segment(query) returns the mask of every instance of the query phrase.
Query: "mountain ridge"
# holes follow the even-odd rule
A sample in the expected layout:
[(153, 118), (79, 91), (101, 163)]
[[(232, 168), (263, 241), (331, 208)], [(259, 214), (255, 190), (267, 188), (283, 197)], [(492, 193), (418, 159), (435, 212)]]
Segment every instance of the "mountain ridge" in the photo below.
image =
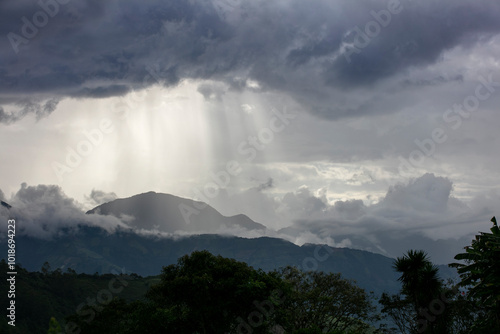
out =
[[(392, 266), (394, 259), (378, 254), (360, 250), (344, 248), (335, 248), (324, 245), (307, 244), (299, 246), (283, 239), (269, 237), (249, 238), (211, 234), (194, 235), (174, 238), (168, 238), (151, 235), (140, 235), (129, 229), (118, 229), (112, 234), (98, 227), (81, 226), (78, 232), (70, 231), (62, 232), (51, 240), (46, 240), (25, 236), (18, 236), (16, 240), (18, 262), (25, 268), (32, 271), (40, 270), (44, 262), (48, 261), (52, 267), (64, 270), (71, 268), (78, 272), (92, 274), (126, 270), (144, 276), (158, 275), (163, 267), (177, 262), (178, 258), (197, 250), (207, 250), (213, 254), (245, 262), (256, 268), (268, 271), (291, 265), (308, 270), (319, 270), (327, 272), (339, 272), (346, 278), (355, 280), (359, 286), (379, 294), (383, 292), (398, 292), (400, 285)], [(440, 266), (443, 280), (454, 276), (450, 268)]]
[(181, 231), (186, 232), (221, 232), (221, 230), (239, 226), (248, 230), (266, 230), (265, 226), (254, 221), (247, 216), (242, 214), (231, 216), (224, 216), (215, 209), (206, 203), (169, 194), (151, 191), (126, 198), (117, 199), (100, 205), (86, 212), (86, 214), (91, 214), (112, 215), (116, 217), (123, 217), (129, 227), (148, 230), (157, 230), (161, 232), (173, 233)]
[[(319, 270), (327, 272), (339, 272), (345, 277), (356, 281), (360, 287), (379, 293), (386, 292), (395, 293), (401, 288), (392, 266), (394, 259), (377, 253), (356, 249), (332, 247), (326, 245), (306, 244), (300, 246), (284, 239), (267, 236), (247, 238), (230, 235), (221, 235), (224, 230), (237, 227), (266, 231), (264, 226), (241, 214), (229, 217), (224, 216), (207, 204), (163, 193), (148, 192), (127, 198), (119, 199), (102, 204), (87, 212), (87, 214), (113, 215), (122, 218), (127, 225), (110, 230), (103, 227), (83, 224), (61, 228), (48, 239), (20, 234), (16, 236), (16, 254), (18, 262), (27, 269), (33, 271), (39, 270), (47, 260), (53, 268), (70, 269), (83, 273), (108, 273), (125, 269), (143, 276), (158, 275), (163, 267), (177, 262), (178, 258), (197, 250), (207, 250), (211, 253), (245, 262), (253, 267), (268, 271), (287, 266), (295, 266), (307, 270)], [(456, 277), (456, 273), (444, 266), (439, 266), (443, 279)], [(191, 222), (186, 222), (181, 210), (182, 205), (192, 209)], [(0, 239), (1, 245), (6, 239)]]

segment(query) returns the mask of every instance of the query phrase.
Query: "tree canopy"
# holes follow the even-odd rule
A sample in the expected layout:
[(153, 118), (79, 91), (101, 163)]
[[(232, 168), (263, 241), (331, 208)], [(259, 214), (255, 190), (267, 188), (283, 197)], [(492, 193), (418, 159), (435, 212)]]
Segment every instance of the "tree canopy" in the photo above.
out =
[(280, 320), (287, 333), (292, 333), (303, 330), (318, 330), (323, 333), (338, 332), (344, 332), (349, 330), (362, 331), (368, 328), (367, 322), (371, 321), (374, 308), (371, 303), (369, 295), (362, 289), (356, 286), (354, 282), (344, 279), (339, 273), (327, 273), (320, 271), (303, 272), (293, 267), (287, 267), (281, 270), (281, 275), (288, 287), (285, 301), (281, 311)]
[(454, 263), (449, 266), (455, 267), (460, 275), (461, 279), (460, 285), (468, 289), (468, 297), (470, 301), (475, 303), (482, 309), (486, 311), (487, 317), (480, 322), (477, 327), (487, 330), (493, 328), (497, 329), (496, 333), (500, 333), (500, 231), (495, 216), (491, 220), (494, 226), (490, 229), (491, 233), (481, 232), (472, 241), (470, 246), (465, 247), (465, 253), (461, 253), (455, 256), (455, 259), (465, 261), (461, 263)]
[(164, 267), (161, 276), (161, 282), (157, 285), (152, 287), (147, 296), (157, 308), (161, 308), (168, 311), (175, 319), (171, 324), (178, 328), (183, 327), (186, 332), (213, 333), (224, 333), (235, 329), (243, 323), (250, 323), (261, 329), (267, 328), (271, 322), (269, 318), (249, 320), (249, 316), (257, 309), (255, 304), (261, 301), (270, 301), (272, 308), (277, 302), (273, 297), (273, 293), (280, 288), (280, 281), (276, 274), (253, 269), (245, 263), (219, 256), (215, 256), (207, 251), (200, 251), (185, 256), (179, 259), (178, 264)]

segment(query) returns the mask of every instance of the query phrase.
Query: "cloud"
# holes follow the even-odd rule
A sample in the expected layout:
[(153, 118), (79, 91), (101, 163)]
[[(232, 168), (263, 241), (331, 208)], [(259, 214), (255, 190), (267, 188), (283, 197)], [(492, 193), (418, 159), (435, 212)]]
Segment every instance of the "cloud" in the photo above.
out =
[(279, 203), (282, 213), (289, 212), (295, 217), (293, 224), (278, 231), (280, 237), (299, 244), (307, 242), (324, 243), (333, 246), (343, 243), (351, 247), (381, 253), (388, 256), (395, 257), (412, 248), (426, 249), (438, 263), (449, 263), (453, 258), (470, 240), (477, 231), (489, 229), (488, 221), (495, 213), (496, 204), (500, 199), (500, 194), (494, 191), (466, 203), (450, 196), (453, 185), (449, 179), (430, 174), (426, 174), (407, 183), (390, 187), (386, 195), (376, 204), (368, 206), (360, 200), (337, 201), (331, 204), (327, 202), (325, 197), (321, 198), (314, 195), (306, 188), (302, 188), (295, 192), (286, 194)]
[(0, 123), (9, 124), (16, 122), (20, 120), (29, 114), (33, 114), (37, 121), (51, 114), (57, 107), (59, 100), (51, 98), (46, 101), (38, 103), (31, 100), (23, 100), (15, 103), (20, 108), (13, 112), (6, 112), (0, 105)]
[[(474, 3), (470, 1), (441, 1), (419, 2), (401, 1), (400, 5), (388, 19), (381, 19), (382, 11), (388, 12), (381, 2), (375, 4), (366, 2), (358, 3), (357, 14), (353, 26), (358, 28), (365, 33), (366, 45), (359, 53), (352, 53), (350, 66), (345, 66), (344, 56), (335, 60), (327, 74), (327, 80), (335, 84), (339, 83), (347, 86), (372, 83), (377, 80), (390, 76), (409, 67), (430, 64), (436, 62), (443, 51), (448, 50), (459, 44), (468, 46), (482, 36), (490, 36), (498, 32), (500, 25), (495, 17), (499, 12), (500, 8), (498, 4), (491, 6)], [(353, 44), (361, 33), (346, 33), (342, 43)], [(371, 39), (369, 31), (378, 31), (368, 22), (377, 22), (381, 32)]]
[(73, 95), (79, 97), (104, 98), (114, 96), (120, 96), (124, 95), (129, 92), (131, 88), (125, 85), (111, 85), (109, 86), (101, 86), (90, 88), (85, 86)]
[[(5, 221), (15, 216), (16, 222), (16, 234), (22, 236), (28, 236), (43, 239), (49, 239), (58, 236), (77, 233), (82, 226), (90, 226), (99, 227), (112, 234), (121, 228), (140, 235), (170, 238), (175, 238), (192, 235), (209, 234), (232, 235), (251, 238), (258, 237), (269, 234), (276, 234), (272, 231), (260, 230), (250, 230), (239, 225), (229, 226), (220, 226), (211, 229), (207, 227), (191, 231), (177, 231), (173, 233), (165, 233), (154, 227), (149, 229), (131, 228), (134, 217), (126, 215), (115, 217), (111, 215), (86, 214), (82, 204), (67, 196), (59, 186), (53, 185), (43, 185), (31, 186), (23, 183), (18, 191), (7, 201), (13, 206), (9, 211), (0, 206), (0, 219)], [(96, 204), (118, 198), (115, 193), (108, 193), (94, 189), (86, 199)], [(7, 232), (5, 223), (1, 228), (1, 232)]]
[[(230, 207), (236, 211), (229, 214), (244, 213), (260, 223), (268, 223), (263, 219), (257, 219), (258, 214), (282, 223), (290, 222), (289, 226), (279, 230), (251, 231), (237, 227), (231, 230), (219, 230), (215, 233), (245, 237), (269, 236), (282, 238), (298, 244), (311, 243), (327, 244), (334, 247), (350, 247), (379, 253), (395, 258), (409, 249), (425, 249), (437, 263), (450, 263), (455, 254), (468, 244), (476, 232), (489, 229), (489, 219), (493, 216), (500, 197), (500, 193), (494, 191), (467, 202), (459, 201), (451, 196), (452, 181), (428, 173), (405, 184), (390, 187), (386, 195), (377, 204), (365, 205), (362, 200), (352, 200), (329, 202), (324, 189), (315, 193), (305, 186), (279, 197), (272, 197), (256, 188), (230, 195), (224, 191), (211, 204), (218, 208), (222, 207), (222, 213)], [(7, 202), (13, 206), (10, 210), (0, 209), (0, 215), (4, 220), (14, 216), (18, 221), (18, 233), (45, 239), (63, 233), (75, 233), (82, 225), (99, 226), (111, 233), (118, 228), (128, 228), (127, 217), (120, 219), (112, 216), (86, 215), (81, 204), (65, 195), (60, 187), (48, 185), (29, 186), (23, 183), (20, 189)], [(87, 199), (95, 204), (116, 198), (116, 194), (93, 190)], [(137, 234), (173, 238), (192, 233), (167, 234), (152, 230), (135, 230)], [(194, 231), (199, 234), (204, 231)]]
[(290, 192), (285, 195), (281, 201), (281, 206), (279, 210), (281, 212), (286, 212), (293, 217), (310, 217), (311, 214), (316, 214), (324, 212), (327, 208), (327, 204), (321, 199), (312, 195), (310, 191), (306, 186), (302, 186), (298, 191), (294, 193)]
[[(91, 215), (86, 215), (79, 204), (73, 199), (66, 196), (60, 187), (53, 185), (45, 185), (29, 186), (24, 182), (18, 191), (8, 200), (12, 207), (9, 212), (1, 211), (2, 220), (8, 219), (7, 215), (16, 218), (16, 233), (19, 235), (25, 235), (38, 238), (49, 239), (54, 236), (66, 233), (74, 233), (79, 230), (79, 227), (85, 225), (101, 227), (109, 232), (113, 231), (118, 227), (126, 228), (125, 224), (117, 218), (109, 216)], [(4, 223), (2, 229), (7, 229)]]
[[(434, 76), (415, 81), (399, 78), (410, 69), (427, 67), (440, 62), (442, 54), (459, 46), (466, 49), (487, 42), (500, 32), (500, 4), (496, 2), (478, 2), (473, 0), (416, 2), (402, 1), (397, 13), (392, 14), (388, 23), (379, 24), (380, 32), (347, 61), (344, 52), (347, 46), (355, 44), (357, 28), (365, 32), (370, 22), (377, 24), (376, 14), (387, 10), (387, 1), (356, 2), (345, 0), (333, 2), (325, 0), (274, 2), (262, 1), (226, 1), (180, 2), (175, 0), (139, 2), (128, 0), (116, 2), (78, 1), (59, 6), (56, 14), (28, 38), (23, 17), (32, 23), (34, 14), (42, 9), (37, 2), (22, 0), (15, 3), (4, 1), (0, 3), (0, 33), (5, 36), (11, 33), (24, 38), (23, 44), (3, 38), (0, 49), (0, 93), (2, 123), (10, 124), (32, 112), (42, 118), (50, 113), (47, 104), (35, 110), (13, 105), (12, 101), (29, 94), (38, 99), (56, 101), (69, 97), (101, 98), (122, 95), (154, 85), (172, 86), (185, 79), (211, 80), (225, 83), (234, 90), (253, 89), (258, 86), (261, 91), (277, 91), (293, 97), (312, 113), (323, 118), (334, 119), (364, 115), (368, 113), (393, 113), (400, 107), (398, 98), (388, 94), (397, 88), (405, 92), (411, 88), (400, 84), (401, 79), (407, 83), (445, 85), (450, 81), (444, 76)], [(206, 97), (220, 98), (222, 91), (203, 85), (199, 91)], [(363, 90), (376, 84), (378, 89), (363, 95)], [(459, 73), (450, 75), (451, 81), (462, 80)], [(7, 113), (7, 106), (16, 110)]]
[(227, 88), (222, 85), (223, 84), (209, 83), (199, 84), (197, 91), (201, 94), (202, 94), (205, 100), (210, 101), (222, 101), (222, 98), (226, 92)]
[(348, 248), (352, 247), (353, 245), (352, 241), (348, 238), (344, 238), (338, 242), (334, 241), (336, 240), (330, 236), (324, 237), (319, 236), (319, 235), (309, 231), (304, 231), (293, 237), (289, 235), (283, 234), (278, 234), (278, 236), (284, 239), (294, 243), (298, 245), (311, 244), (318, 244), (323, 245), (325, 244), (331, 247)]
[(95, 207), (105, 203), (110, 202), (118, 198), (118, 196), (113, 192), (106, 192), (99, 190), (92, 189), (92, 190), (89, 196), (85, 196), (87, 200), (92, 207)]
[(274, 182), (273, 178), (269, 178), (267, 181), (258, 185), (257, 188), (258, 191), (262, 191), (264, 190), (273, 188), (273, 182)]
[(394, 209), (411, 209), (417, 211), (424, 212), (441, 213), (447, 210), (452, 188), (452, 183), (449, 179), (441, 177), (437, 177), (432, 174), (426, 174), (421, 177), (413, 180), (407, 185), (400, 184), (390, 188), (386, 196), (379, 205), (383, 207)]

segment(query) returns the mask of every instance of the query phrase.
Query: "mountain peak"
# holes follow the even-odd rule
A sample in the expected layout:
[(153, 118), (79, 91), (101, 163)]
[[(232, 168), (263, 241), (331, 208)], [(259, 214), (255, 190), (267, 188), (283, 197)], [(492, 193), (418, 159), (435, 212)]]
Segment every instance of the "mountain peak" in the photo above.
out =
[(116, 217), (134, 217), (131, 219), (127, 219), (127, 224), (131, 227), (139, 229), (152, 230), (171, 233), (178, 232), (223, 233), (225, 229), (237, 226), (250, 230), (262, 230), (266, 227), (255, 222), (245, 215), (241, 214), (230, 217), (224, 216), (212, 207), (206, 203), (180, 197), (173, 195), (151, 191), (126, 198), (118, 199), (98, 206), (93, 209), (88, 211), (87, 214), (93, 214), (112, 215)]

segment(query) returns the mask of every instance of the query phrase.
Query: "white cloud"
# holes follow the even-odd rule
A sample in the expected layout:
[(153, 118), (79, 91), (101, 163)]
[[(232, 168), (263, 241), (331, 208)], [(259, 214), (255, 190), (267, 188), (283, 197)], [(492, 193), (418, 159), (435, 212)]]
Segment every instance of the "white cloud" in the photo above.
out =
[[(60, 187), (43, 185), (33, 186), (22, 184), (21, 187), (7, 202), (13, 207), (8, 210), (0, 210), (3, 221), (13, 216), (16, 220), (16, 233), (19, 235), (25, 235), (38, 238), (48, 239), (57, 234), (74, 233), (82, 226), (87, 225), (100, 227), (110, 232), (114, 231), (118, 227), (127, 227), (124, 223), (118, 219), (110, 216), (86, 215), (81, 205), (73, 199), (66, 196)], [(6, 229), (6, 225), (2, 223), (3, 229)]]

